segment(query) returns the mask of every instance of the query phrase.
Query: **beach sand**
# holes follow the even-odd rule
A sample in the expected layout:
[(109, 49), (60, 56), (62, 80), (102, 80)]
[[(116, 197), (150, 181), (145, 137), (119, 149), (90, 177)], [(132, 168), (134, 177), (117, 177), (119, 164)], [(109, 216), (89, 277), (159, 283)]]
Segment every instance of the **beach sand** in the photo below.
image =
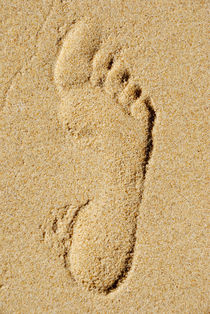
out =
[(2, 36), (1, 40), (0, 107), (1, 134), (0, 153), (1, 174), (0, 247), (0, 313), (209, 313), (208, 280), (209, 267), (208, 236), (208, 119), (207, 95), (208, 91), (207, 63), (208, 59), (207, 27), (208, 1), (122, 0), (84, 0), (2, 1), (0, 7)]

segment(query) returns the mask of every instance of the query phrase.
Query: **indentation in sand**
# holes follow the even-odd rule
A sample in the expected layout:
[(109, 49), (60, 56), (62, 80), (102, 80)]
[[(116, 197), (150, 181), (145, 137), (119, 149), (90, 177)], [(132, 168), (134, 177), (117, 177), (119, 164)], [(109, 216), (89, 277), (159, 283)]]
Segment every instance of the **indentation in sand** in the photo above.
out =
[[(89, 158), (96, 158), (95, 165), (100, 164), (101, 179), (97, 181), (97, 194), (93, 190), (87, 201), (76, 207), (70, 205), (51, 211), (42, 227), (43, 236), (48, 245), (62, 258), (64, 265), (76, 282), (91, 290), (106, 294), (117, 288), (126, 277), (131, 267), (134, 253), (136, 238), (137, 218), (143, 191), (143, 186), (149, 160), (153, 146), (152, 132), (155, 116), (151, 98), (132, 75), (132, 71), (125, 66), (123, 48), (105, 43), (101, 44), (100, 30), (89, 22), (79, 22), (67, 35), (55, 64), (55, 82), (61, 97), (61, 103), (58, 109), (60, 120), (64, 127), (80, 150), (87, 151), (87, 163)], [(89, 151), (94, 153), (89, 157)], [(98, 180), (93, 176), (92, 181)], [(69, 188), (74, 189), (74, 185)], [(73, 204), (73, 200), (68, 201)]]

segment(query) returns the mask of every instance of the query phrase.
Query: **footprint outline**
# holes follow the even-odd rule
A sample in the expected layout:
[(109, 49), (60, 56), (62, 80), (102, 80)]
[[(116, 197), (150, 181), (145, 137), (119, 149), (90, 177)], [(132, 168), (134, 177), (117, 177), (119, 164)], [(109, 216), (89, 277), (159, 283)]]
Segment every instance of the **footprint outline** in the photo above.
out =
[[(147, 144), (144, 148), (144, 153), (145, 155), (142, 162), (142, 170), (143, 184), (145, 179), (148, 164), (153, 148), (153, 143), (152, 132), (156, 115), (152, 103), (151, 97), (144, 93), (138, 82), (132, 78), (130, 71), (123, 64), (123, 62), (120, 56), (122, 48), (115, 49), (115, 52), (111, 51), (107, 58), (104, 62), (107, 70), (100, 72), (100, 67), (103, 67), (101, 63), (101, 57), (100, 53), (103, 49), (99, 38), (100, 45), (98, 45), (89, 61), (91, 71), (91, 75), (88, 75), (86, 81), (81, 81), (77, 84), (73, 84), (69, 86), (69, 90), (65, 94), (71, 93), (75, 88), (77, 92), (77, 85), (82, 83), (91, 85), (93, 89), (98, 87), (103, 93), (107, 93), (114, 102), (119, 105), (124, 114), (138, 120), (142, 117), (142, 110), (146, 112), (145, 114), (147, 121)], [(85, 283), (83, 279), (79, 282), (83, 284), (90, 290), (95, 290), (100, 293), (108, 294), (117, 289), (126, 278), (132, 266), (132, 262), (135, 248), (136, 239), (137, 219), (138, 213), (137, 213), (131, 238), (133, 238), (132, 243), (128, 252), (126, 260), (124, 262), (124, 267), (120, 272), (111, 285), (104, 287), (97, 287), (97, 285), (94, 281), (90, 284)], [(77, 221), (81, 209), (89, 205), (91, 201), (89, 199), (75, 210), (76, 216), (73, 216), (69, 223), (69, 227), (71, 224), (71, 233), (69, 230), (69, 239), (70, 245), (66, 247), (63, 247), (63, 254), (64, 266), (67, 268), (71, 264), (67, 262), (67, 257), (70, 253), (73, 237), (72, 233)], [(43, 226), (43, 236), (45, 239), (47, 229), (52, 224), (52, 232), (59, 219), (52, 221), (52, 216), (49, 215)], [(62, 52), (58, 57), (55, 69), (55, 82), (62, 97), (64, 98), (60, 86), (58, 73), (59, 73), (58, 59), (62, 57)], [(77, 281), (71, 271), (69, 268), (72, 278)], [(82, 24), (76, 23), (75, 28)], [(142, 191), (139, 198), (142, 198), (143, 191)], [(114, 88), (110, 90), (113, 82)], [(72, 37), (67, 35), (67, 40)], [(137, 111), (140, 107), (140, 113)], [(99, 61), (97, 64), (97, 57)], [(97, 76), (97, 71), (99, 72)]]

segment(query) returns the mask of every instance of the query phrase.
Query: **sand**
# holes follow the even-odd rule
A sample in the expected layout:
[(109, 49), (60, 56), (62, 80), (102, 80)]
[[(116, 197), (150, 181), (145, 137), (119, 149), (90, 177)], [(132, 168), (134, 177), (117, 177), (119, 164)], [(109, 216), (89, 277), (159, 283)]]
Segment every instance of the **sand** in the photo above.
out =
[(208, 280), (209, 267), (208, 240), (208, 126), (207, 27), (208, 1), (149, 1), (125, 0), (24, 1), (16, 0), (12, 2), (2, 0), (0, 5), (2, 34), (1, 43), (1, 84), (0, 95), (1, 147), (0, 162), (1, 166), (0, 291), (0, 313), (209, 313)]

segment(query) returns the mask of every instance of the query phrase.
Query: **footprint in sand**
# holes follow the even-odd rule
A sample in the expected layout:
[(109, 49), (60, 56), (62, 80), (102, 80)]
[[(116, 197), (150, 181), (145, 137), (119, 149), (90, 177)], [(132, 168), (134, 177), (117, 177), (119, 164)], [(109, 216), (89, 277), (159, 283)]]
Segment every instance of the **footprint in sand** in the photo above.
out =
[[(90, 193), (90, 197), (79, 206), (67, 206), (51, 211), (42, 227), (44, 239), (50, 247), (54, 247), (58, 255), (62, 257), (64, 264), (77, 284), (82, 285), (91, 290), (106, 294), (117, 288), (126, 277), (131, 267), (134, 250), (137, 219), (148, 162), (152, 149), (152, 128), (154, 123), (155, 115), (150, 98), (133, 77), (131, 71), (126, 67), (122, 48), (121, 50), (107, 42), (102, 44), (100, 31), (95, 25), (88, 22), (78, 22), (66, 37), (56, 62), (54, 76), (56, 85), (61, 97), (61, 103), (58, 109), (60, 120), (72, 140), (80, 151), (87, 152), (87, 161), (94, 158), (97, 169), (101, 174), (100, 179), (94, 176), (94, 168), (91, 180), (96, 188)], [(70, 199), (71, 204), (75, 203)]]

